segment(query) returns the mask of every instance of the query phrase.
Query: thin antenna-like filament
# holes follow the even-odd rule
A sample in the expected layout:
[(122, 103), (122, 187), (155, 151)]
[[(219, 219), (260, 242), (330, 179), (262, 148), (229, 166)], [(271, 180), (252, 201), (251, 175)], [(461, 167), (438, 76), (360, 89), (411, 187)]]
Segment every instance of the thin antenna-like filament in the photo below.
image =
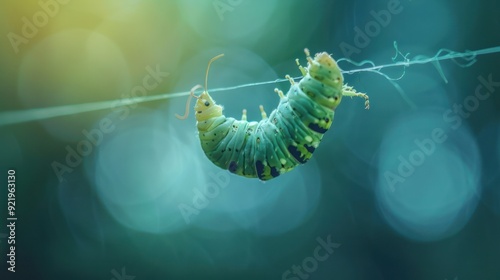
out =
[(208, 90), (207, 81), (208, 83), (208, 76), (211, 63), (220, 58), (223, 56), (224, 56), (224, 54), (220, 54), (212, 58), (209, 62), (206, 70), (205, 85), (205, 90)]
[(193, 98), (199, 99), (199, 97), (194, 94), (195, 90), (196, 90), (203, 87), (201, 85), (197, 85), (191, 89), (190, 94), (186, 103), (185, 112), (186, 113), (182, 116), (175, 114), (176, 118), (180, 119), (181, 120), (186, 120), (189, 115), (189, 108), (192, 97)]

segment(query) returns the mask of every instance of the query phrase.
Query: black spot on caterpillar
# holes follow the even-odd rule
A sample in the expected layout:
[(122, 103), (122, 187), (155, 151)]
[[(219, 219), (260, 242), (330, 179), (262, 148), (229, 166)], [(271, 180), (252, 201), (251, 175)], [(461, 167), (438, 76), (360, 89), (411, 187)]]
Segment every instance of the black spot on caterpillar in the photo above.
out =
[(297, 84), (289, 75), (284, 76), (289, 80), (291, 87), (285, 96), (282, 91), (274, 89), (281, 99), (277, 107), (268, 117), (262, 106), (260, 106), (262, 120), (258, 122), (248, 122), (244, 108), (241, 120), (224, 116), (222, 107), (216, 104), (207, 91), (207, 79), (211, 63), (224, 55), (219, 55), (211, 59), (206, 70), (205, 85), (204, 91), (197, 97), (193, 92), (203, 86), (197, 85), (191, 89), (190, 96), (186, 106), (186, 114), (182, 116), (176, 115), (180, 119), (186, 119), (189, 112), (189, 103), (192, 97), (197, 99), (194, 109), (202, 148), (206, 155), (214, 164), (235, 174), (251, 178), (258, 178), (262, 180), (268, 180), (279, 176), (308, 161), (319, 144), (324, 134), (330, 127), (334, 118), (334, 112), (344, 96), (353, 96), (365, 98), (365, 109), (370, 108), (367, 94), (357, 92), (351, 87), (343, 84), (343, 76), (334, 59), (327, 52), (317, 53), (313, 59), (307, 49), (304, 49), (308, 63), (307, 69), (300, 64), (297, 58), (296, 62), (303, 77)]

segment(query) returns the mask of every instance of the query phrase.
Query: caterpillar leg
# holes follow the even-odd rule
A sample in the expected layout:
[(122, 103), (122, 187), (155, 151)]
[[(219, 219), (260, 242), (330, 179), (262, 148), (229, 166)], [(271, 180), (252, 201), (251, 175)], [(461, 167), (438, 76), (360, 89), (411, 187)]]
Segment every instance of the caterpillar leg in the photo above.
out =
[(275, 88), (274, 91), (279, 95), (280, 99), (283, 98), (284, 98), (284, 94), (283, 91), (282, 91), (277, 88)]
[(307, 73), (306, 67), (305, 69), (300, 63), (298, 58), (295, 60), (298, 67), (303, 76), (305, 76)]
[(370, 107), (369, 98), (367, 94), (358, 92), (352, 87), (347, 85), (343, 85), (342, 94), (343, 96), (356, 97), (360, 97), (365, 99), (365, 109), (369, 109)]
[(306, 47), (304, 50), (305, 55), (306, 53), (306, 58), (309, 64), (312, 65), (313, 63), (313, 61), (310, 55), (310, 53), (308, 49)]
[(245, 109), (243, 109), (242, 114), (242, 118), (241, 119), (242, 121), (246, 121), (247, 119), (247, 110)]
[(260, 104), (259, 108), (261, 112), (262, 119), (267, 119), (267, 115), (265, 111), (264, 110), (263, 106), (261, 105)]
[(293, 79), (292, 79), (290, 75), (286, 74), (288, 75), (285, 75), (285, 78), (288, 79), (291, 84), (292, 85), (296, 84), (295, 83)]

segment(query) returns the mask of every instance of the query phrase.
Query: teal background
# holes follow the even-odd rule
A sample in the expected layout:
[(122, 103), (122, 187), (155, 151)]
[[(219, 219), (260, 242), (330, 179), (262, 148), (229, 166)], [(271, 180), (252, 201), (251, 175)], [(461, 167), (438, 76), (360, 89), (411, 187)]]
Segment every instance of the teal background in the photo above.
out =
[[(499, 1), (459, 1), (399, 0), (401, 9), (363, 46), (355, 46), (356, 28), (363, 29), (374, 20), (373, 14), (388, 9), (388, 1), (279, 1), (193, 1), (103, 1), (69, 1), (16, 52), (6, 34), (22, 33), (23, 19), (42, 9), (36, 1), (1, 1), (0, 6), (0, 62), (1, 112), (120, 99), (114, 108), (0, 127), (0, 209), (2, 224), (7, 222), (7, 169), (16, 170), (16, 273), (7, 272), (5, 228), (0, 231), (1, 279), (131, 279), (117, 276), (124, 272), (136, 280), (153, 279), (500, 279), (500, 236), (500, 87), (495, 87), (466, 117), (452, 112), (456, 106), (472, 99), (482, 78), (500, 82), (500, 54), (477, 56), (474, 64), (464, 67), (472, 58), (441, 61), (442, 75), (433, 64), (413, 65), (407, 68), (387, 68), (381, 71), (396, 79), (397, 87), (379, 74), (364, 72), (343, 76), (348, 84), (370, 96), (371, 110), (363, 110), (363, 100), (345, 98), (336, 111), (334, 123), (309, 163), (266, 183), (235, 176), (217, 168), (207, 160), (199, 146), (193, 115), (183, 122), (173, 116), (184, 112), (186, 97), (177, 97), (130, 105), (129, 96), (147, 81), (146, 96), (189, 91), (195, 84), (203, 84), (207, 61), (221, 52), (226, 55), (212, 64), (207, 90), (279, 79), (288, 74), (299, 77), (295, 57), (305, 64), (304, 47), (314, 52), (328, 51), (336, 59), (347, 57), (355, 61), (371, 60), (376, 65), (393, 63), (395, 40), (401, 53), (414, 60), (417, 55), (434, 56), (441, 48), (460, 52), (500, 46)], [(211, 96), (224, 107), (224, 115), (239, 118), (244, 107), (250, 120), (259, 120), (258, 104), (263, 104), (269, 114), (279, 101), (273, 89), (288, 90), (288, 81), (215, 92)], [(387, 172), (398, 175), (398, 167), (420, 148), (416, 143), (431, 139), (436, 128), (448, 137), (425, 156), (423, 162), (396, 183), (387, 181)], [(306, 276), (283, 273), (313, 257), (319, 239), (329, 238), (340, 246)], [(77, 150), (91, 133), (103, 134), (74, 168), (67, 163), (68, 150)], [(57, 175), (54, 169), (55, 161), (72, 171)], [(344, 62), (338, 64), (344, 71), (361, 68)], [(349, 54), (341, 47), (343, 42), (359, 49)], [(159, 67), (162, 77), (150, 76)], [(198, 197), (208, 192), (206, 200)]]

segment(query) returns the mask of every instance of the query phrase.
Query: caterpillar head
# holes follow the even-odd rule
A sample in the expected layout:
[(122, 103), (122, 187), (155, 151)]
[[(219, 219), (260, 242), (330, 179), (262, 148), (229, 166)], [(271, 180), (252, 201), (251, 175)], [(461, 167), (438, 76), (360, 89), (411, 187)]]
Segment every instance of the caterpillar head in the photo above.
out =
[(201, 95), (196, 98), (198, 98), (194, 108), (195, 110), (195, 117), (197, 121), (203, 121), (214, 117), (218, 117), (222, 115), (222, 110), (223, 110), (222, 106), (216, 104), (214, 100), (212, 98), (208, 93), (207, 91), (203, 91)]
[(211, 63), (217, 59), (223, 56), (223, 54), (220, 54), (209, 61), (206, 72), (205, 80), (205, 84), (204, 91), (198, 96), (194, 95), (195, 90), (204, 87), (200, 85), (197, 85), (192, 88), (190, 92), (190, 96), (186, 104), (186, 113), (182, 116), (176, 114), (176, 118), (185, 120), (189, 114), (189, 104), (192, 97), (197, 99), (194, 109), (195, 109), (195, 117), (197, 121), (203, 121), (212, 118), (221, 116), (223, 110), (222, 106), (216, 104), (207, 91), (207, 87), (208, 75)]

